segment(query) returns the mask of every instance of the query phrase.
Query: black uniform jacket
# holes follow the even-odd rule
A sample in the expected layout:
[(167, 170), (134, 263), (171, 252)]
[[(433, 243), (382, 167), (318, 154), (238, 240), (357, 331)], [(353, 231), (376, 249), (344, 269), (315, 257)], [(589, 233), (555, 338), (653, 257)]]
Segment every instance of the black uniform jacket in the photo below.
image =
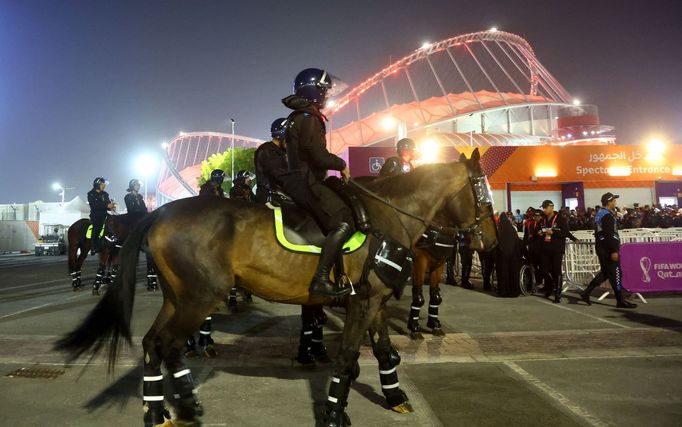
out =
[(224, 197), (224, 191), (221, 186), (209, 181), (201, 185), (199, 193), (200, 196), (206, 195), (213, 196)]
[(138, 193), (135, 194), (131, 192), (124, 197), (125, 204), (127, 209), (128, 214), (147, 214), (147, 208), (144, 199), (142, 195)]
[(229, 193), (229, 197), (233, 199), (242, 199), (251, 202), (255, 202), (255, 196), (252, 191), (250, 186), (242, 181), (235, 181), (235, 185), (231, 188)]
[[(540, 237), (539, 250), (549, 250), (556, 252), (565, 253), (566, 239), (571, 235), (566, 220), (558, 213), (555, 211), (551, 219), (544, 215), (538, 224), (536, 234)], [(542, 233), (542, 228), (550, 228), (554, 231), (548, 243)]]
[(411, 163), (404, 163), (400, 157), (394, 157), (387, 158), (379, 173), (380, 177), (392, 176), (412, 171), (413, 167)]
[(108, 206), (111, 202), (110, 201), (109, 194), (105, 191), (98, 192), (96, 189), (91, 189), (87, 194), (88, 203), (89, 203), (91, 211), (91, 216), (99, 216), (103, 217), (107, 215), (108, 210)]
[(324, 181), (328, 170), (342, 171), (346, 166), (346, 162), (342, 159), (328, 151), (326, 147), (326, 131), (324, 122), (326, 118), (309, 102), (299, 97), (293, 95), (281, 100), (286, 106), (294, 111), (289, 117), (285, 140), (289, 168), (291, 172), (301, 173), (318, 181)]
[(256, 151), (254, 157), (254, 161), (256, 169), (256, 177), (257, 183), (256, 200), (260, 203), (267, 203), (270, 191), (281, 190), (282, 183), (281, 182), (282, 177), (288, 173), (288, 165), (286, 157), (286, 151), (282, 148), (278, 146), (272, 140), (260, 145)]

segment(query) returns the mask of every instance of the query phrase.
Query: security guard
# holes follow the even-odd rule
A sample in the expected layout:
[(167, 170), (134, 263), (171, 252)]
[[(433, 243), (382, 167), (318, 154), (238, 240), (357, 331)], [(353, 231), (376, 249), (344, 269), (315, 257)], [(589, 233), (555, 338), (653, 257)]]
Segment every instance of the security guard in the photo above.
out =
[(224, 197), (224, 191), (222, 187), (223, 182), (225, 177), (225, 171), (218, 169), (211, 171), (210, 179), (206, 183), (202, 184), (200, 188), (199, 195), (209, 195), (221, 197)]
[(402, 173), (407, 173), (413, 170), (412, 159), (413, 161), (416, 147), (414, 141), (409, 138), (403, 138), (397, 142), (396, 147), (398, 156), (394, 156), (387, 159), (380, 171), (379, 176), (383, 177), (396, 175)]
[(340, 171), (345, 180), (349, 179), (350, 174), (345, 161), (327, 150), (326, 139), (325, 117), (321, 112), (333, 83), (330, 75), (322, 69), (309, 68), (300, 72), (296, 77), (294, 83), (294, 94), (282, 99), (282, 103), (293, 111), (287, 119), (290, 123), (287, 127), (285, 137), (287, 154), (289, 165), (289, 174), (283, 183), (285, 192), (291, 196), (298, 205), (312, 214), (324, 228), (326, 238), (323, 244), (317, 268), (309, 289), (311, 295), (331, 297), (340, 297), (350, 293), (352, 288), (340, 286), (330, 280), (330, 272), (341, 251), (343, 244), (354, 232), (354, 221), (350, 208), (330, 189), (323, 182), (329, 170)]
[(284, 143), (284, 139), (286, 131), (286, 118), (278, 118), (271, 124), (271, 134), (272, 140), (261, 144), (257, 149), (254, 155), (254, 161), (256, 169), (256, 181), (257, 185), (256, 194), (256, 202), (264, 204), (278, 197), (277, 195), (281, 189), (281, 177), (288, 172), (288, 168)]
[(255, 196), (252, 191), (251, 184), (252, 180), (255, 176), (250, 171), (244, 170), (240, 170), (236, 175), (232, 186), (229, 193), (229, 197), (232, 199), (241, 199), (250, 202), (255, 202)]
[(553, 289), (555, 296), (554, 303), (560, 303), (562, 294), (563, 281), (562, 270), (562, 264), (566, 243), (566, 238), (570, 236), (567, 223), (563, 217), (554, 211), (554, 203), (550, 200), (544, 200), (541, 206), (544, 212), (535, 236), (542, 238), (539, 245), (542, 256), (542, 269), (545, 275), (545, 297), (549, 298)]
[(580, 293), (581, 298), (589, 305), (591, 305), (590, 296), (591, 292), (606, 279), (608, 279), (614, 291), (617, 301), (617, 307), (630, 309), (638, 307), (637, 305), (626, 300), (622, 294), (622, 270), (620, 264), (619, 250), (620, 242), (615, 213), (615, 209), (619, 196), (608, 192), (601, 196), (602, 207), (597, 213), (595, 220), (596, 224), (595, 234), (596, 250), (600, 265), (600, 273), (592, 280), (584, 291)]
[(144, 215), (148, 212), (143, 196), (139, 193), (140, 187), (140, 181), (137, 179), (131, 179), (127, 190), (128, 194), (124, 198), (125, 203), (128, 215), (132, 217), (138, 218)]
[(103, 226), (109, 210), (114, 208), (114, 205), (111, 201), (109, 195), (105, 190), (107, 182), (104, 177), (97, 177), (93, 182), (93, 189), (87, 193), (87, 199), (91, 209), (90, 218), (92, 224), (91, 243), (92, 241), (91, 255), (93, 255), (100, 250), (99, 236)]

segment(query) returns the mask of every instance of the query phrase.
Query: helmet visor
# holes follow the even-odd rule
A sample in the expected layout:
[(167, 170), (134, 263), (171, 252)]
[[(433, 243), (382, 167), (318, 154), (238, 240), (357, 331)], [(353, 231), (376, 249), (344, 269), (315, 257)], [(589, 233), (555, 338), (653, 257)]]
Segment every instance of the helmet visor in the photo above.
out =
[(331, 80), (331, 86), (327, 85), (327, 99), (337, 97), (347, 90), (349, 86), (346, 82), (334, 75), (325, 71), (326, 76), (324, 77), (323, 81), (327, 82)]

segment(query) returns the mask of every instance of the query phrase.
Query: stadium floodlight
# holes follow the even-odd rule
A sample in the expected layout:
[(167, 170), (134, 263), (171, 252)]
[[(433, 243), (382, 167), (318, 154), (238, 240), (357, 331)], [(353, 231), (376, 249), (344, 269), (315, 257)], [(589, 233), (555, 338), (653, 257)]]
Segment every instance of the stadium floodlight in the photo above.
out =
[(572, 102), (574, 106), (579, 106), (581, 105), (581, 101), (578, 99), (574, 99)]
[(149, 176), (153, 174), (156, 170), (158, 166), (158, 159), (154, 156), (150, 154), (144, 154), (137, 157), (135, 163), (135, 167), (138, 173), (143, 176), (144, 194), (145, 202), (147, 202), (148, 190), (148, 180)]
[(335, 100), (331, 99), (327, 101), (325, 105), (325, 108), (333, 108), (337, 104)]
[(169, 145), (166, 141), (163, 141), (161, 144), (161, 148), (165, 150), (166, 149), (170, 146)]
[(646, 153), (647, 151), (646, 160), (658, 160), (662, 159), (663, 155), (667, 148), (667, 146), (660, 138), (652, 137), (646, 145)]
[(420, 154), (420, 163), (434, 163), (438, 161), (439, 147), (438, 143), (432, 139), (427, 139), (422, 141), (420, 145), (418, 150)]
[(388, 132), (389, 131), (393, 131), (391, 130), (395, 129), (397, 123), (395, 118), (389, 115), (385, 117), (381, 121), (383, 129)]
[(491, 27), (489, 30), (489, 32), (496, 32), (498, 31), (497, 27)]
[(428, 49), (431, 45), (431, 43), (427, 41), (426, 41), (422, 43), (421, 48), (422, 49)]

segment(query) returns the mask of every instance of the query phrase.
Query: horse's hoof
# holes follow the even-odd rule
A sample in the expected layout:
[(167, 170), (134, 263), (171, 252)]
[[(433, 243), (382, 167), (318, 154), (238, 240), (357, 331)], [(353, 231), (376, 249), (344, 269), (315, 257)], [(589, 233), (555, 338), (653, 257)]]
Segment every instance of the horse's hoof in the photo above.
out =
[(445, 336), (445, 335), (444, 331), (440, 328), (434, 328), (432, 331), (432, 335), (441, 337)]
[(192, 349), (185, 352), (184, 354), (186, 358), (195, 358), (199, 356), (198, 352), (196, 350)]
[(410, 339), (413, 340), (422, 340), (424, 339), (423, 335), (419, 332), (411, 332), (410, 335)]
[(351, 425), (350, 419), (348, 415), (343, 411), (332, 410), (327, 413), (322, 426), (327, 427), (346, 427)]
[(213, 346), (208, 346), (204, 349), (203, 353), (204, 357), (209, 358), (213, 358), (217, 357), (218, 353), (217, 352)]
[(405, 402), (401, 404), (391, 407), (391, 410), (398, 413), (404, 414), (411, 413), (414, 411), (412, 406), (409, 402)]

